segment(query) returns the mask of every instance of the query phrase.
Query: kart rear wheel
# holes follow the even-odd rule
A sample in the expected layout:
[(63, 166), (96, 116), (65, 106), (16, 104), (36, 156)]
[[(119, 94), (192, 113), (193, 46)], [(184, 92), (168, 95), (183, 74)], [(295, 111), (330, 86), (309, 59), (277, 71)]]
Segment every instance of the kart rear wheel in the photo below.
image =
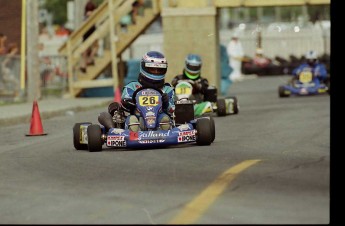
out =
[(210, 130), (211, 126), (211, 120), (207, 118), (201, 118), (196, 121), (196, 131), (197, 129), (196, 143), (199, 145), (210, 145), (212, 142), (212, 131)]
[(101, 140), (102, 133), (100, 125), (94, 124), (92, 125), (91, 125), (87, 128), (88, 142), (88, 150), (91, 152), (97, 152), (102, 151), (102, 138)]
[(217, 115), (220, 116), (225, 116), (226, 114), (226, 104), (225, 99), (218, 99), (217, 102)]
[(283, 86), (279, 86), (278, 90), (279, 96), (280, 97), (288, 97), (290, 96), (285, 93), (285, 88)]
[(214, 142), (215, 138), (215, 124), (214, 119), (211, 115), (210, 117), (210, 125), (211, 133), (212, 137), (211, 142)]
[(76, 150), (88, 150), (88, 146), (89, 145), (80, 143), (80, 139), (82, 135), (81, 132), (82, 132), (80, 128), (82, 124), (91, 124), (89, 125), (93, 124), (89, 122), (85, 122), (83, 123), (75, 123), (74, 127), (73, 128), (73, 143)]

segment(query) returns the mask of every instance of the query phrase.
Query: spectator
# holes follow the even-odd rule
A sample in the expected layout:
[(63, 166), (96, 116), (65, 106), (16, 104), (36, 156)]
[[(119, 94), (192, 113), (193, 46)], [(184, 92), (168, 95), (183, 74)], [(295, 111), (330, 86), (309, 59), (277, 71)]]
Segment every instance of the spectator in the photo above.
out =
[(230, 85), (231, 87), (232, 82), (229, 77), (233, 70), (231, 66), (230, 68), (229, 58), (228, 56), (226, 47), (224, 45), (220, 45), (220, 57), (221, 63), (220, 61), (221, 69), (221, 95), (225, 96), (228, 95), (229, 89)]
[(2, 82), (6, 85), (12, 85), (11, 88), (12, 88), (14, 92), (14, 96), (17, 97), (19, 96), (20, 85), (18, 75), (17, 78), (15, 74), (13, 71), (15, 66), (16, 60), (16, 58), (15, 58), (17, 54), (19, 49), (16, 43), (10, 43), (8, 49), (6, 56), (4, 60), (1, 64), (2, 80)]
[(140, 6), (141, 8), (144, 4), (143, 0), (137, 0), (139, 1), (134, 1), (132, 5), (132, 11), (130, 12), (131, 18), (133, 24), (136, 24), (136, 19), (139, 13)]
[[(91, 45), (91, 47), (86, 50), (82, 55), (82, 61), (80, 66), (80, 70), (84, 73), (86, 73), (86, 67), (89, 65), (94, 65), (94, 58), (96, 54), (98, 51), (99, 46), (98, 44), (98, 40), (94, 40), (96, 41)], [(93, 2), (92, 0), (89, 0), (85, 6), (84, 15), (85, 16), (85, 20), (88, 18), (97, 7)], [(85, 41), (96, 29), (95, 25), (93, 25), (83, 36), (83, 41)]]
[(125, 32), (127, 30), (127, 26), (132, 24), (136, 24), (136, 19), (139, 14), (139, 10), (144, 4), (143, 0), (137, 0), (139, 1), (134, 1), (132, 5), (132, 9), (129, 14), (123, 16), (120, 21), (121, 27)]
[(231, 39), (227, 46), (227, 52), (229, 56), (229, 63), (231, 68), (233, 68), (233, 70), (231, 74), (230, 75), (230, 80), (234, 81), (233, 82), (242, 80), (243, 79), (242, 70), (242, 59), (244, 55), (244, 53), (242, 45), (239, 39), (237, 34), (234, 34)]

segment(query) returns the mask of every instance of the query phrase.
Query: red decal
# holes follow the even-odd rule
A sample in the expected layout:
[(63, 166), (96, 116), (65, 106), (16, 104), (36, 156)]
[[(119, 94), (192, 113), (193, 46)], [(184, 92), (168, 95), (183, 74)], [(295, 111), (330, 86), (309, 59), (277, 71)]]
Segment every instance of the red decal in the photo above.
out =
[(129, 136), (130, 134), (129, 140), (138, 140), (138, 133), (136, 132), (130, 131), (130, 132)]

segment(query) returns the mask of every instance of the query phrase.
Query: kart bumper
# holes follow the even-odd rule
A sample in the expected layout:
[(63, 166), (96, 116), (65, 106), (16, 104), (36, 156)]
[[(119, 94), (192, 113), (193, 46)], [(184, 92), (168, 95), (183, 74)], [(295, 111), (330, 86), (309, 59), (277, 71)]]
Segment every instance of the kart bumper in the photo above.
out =
[(327, 93), (328, 88), (326, 86), (310, 87), (298, 87), (288, 86), (284, 86), (284, 90), (290, 94), (293, 95), (314, 95)]
[(196, 142), (196, 136), (197, 132), (191, 124), (185, 124), (170, 130), (145, 131), (133, 132), (128, 130), (114, 129), (110, 130), (107, 136), (105, 143), (107, 147), (116, 148), (130, 148), (151, 147), (155, 147), (173, 145)]

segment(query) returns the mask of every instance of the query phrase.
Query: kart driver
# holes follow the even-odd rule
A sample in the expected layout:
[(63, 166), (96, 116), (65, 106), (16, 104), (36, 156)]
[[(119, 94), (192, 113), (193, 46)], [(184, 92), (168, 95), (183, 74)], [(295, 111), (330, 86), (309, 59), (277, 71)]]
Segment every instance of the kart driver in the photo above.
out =
[(327, 71), (325, 65), (321, 63), (319, 63), (317, 56), (317, 52), (313, 50), (309, 50), (305, 55), (306, 61), (307, 62), (303, 63), (292, 71), (293, 79), (297, 79), (299, 74), (303, 71), (308, 70), (310, 70), (315, 77), (314, 81), (313, 82), (317, 85), (321, 84), (320, 83), (320, 82), (324, 83), (326, 81), (327, 77)]
[(200, 56), (196, 54), (188, 54), (185, 59), (185, 65), (182, 74), (180, 74), (174, 77), (172, 81), (172, 86), (176, 87), (179, 81), (187, 81), (192, 84), (193, 88), (193, 90), (192, 94), (195, 96), (199, 94), (200, 96), (200, 94), (204, 95), (209, 86), (209, 83), (207, 79), (202, 77), (201, 76), (202, 61)]
[[(108, 112), (112, 115), (114, 122), (121, 122), (125, 121), (125, 125), (124, 128), (136, 132), (140, 130), (139, 115), (134, 114), (136, 106), (133, 102), (132, 95), (138, 89), (142, 87), (159, 89), (163, 92), (162, 99), (162, 112), (159, 113), (158, 120), (162, 130), (167, 130), (171, 128), (171, 114), (175, 111), (174, 97), (175, 95), (173, 87), (169, 83), (165, 83), (165, 75), (167, 71), (168, 65), (166, 58), (162, 53), (155, 51), (149, 51), (143, 55), (140, 65), (140, 72), (138, 77), (138, 81), (132, 81), (123, 87), (121, 99), (121, 104), (116, 102), (111, 103), (108, 107)], [(125, 114), (127, 115), (125, 120)]]

